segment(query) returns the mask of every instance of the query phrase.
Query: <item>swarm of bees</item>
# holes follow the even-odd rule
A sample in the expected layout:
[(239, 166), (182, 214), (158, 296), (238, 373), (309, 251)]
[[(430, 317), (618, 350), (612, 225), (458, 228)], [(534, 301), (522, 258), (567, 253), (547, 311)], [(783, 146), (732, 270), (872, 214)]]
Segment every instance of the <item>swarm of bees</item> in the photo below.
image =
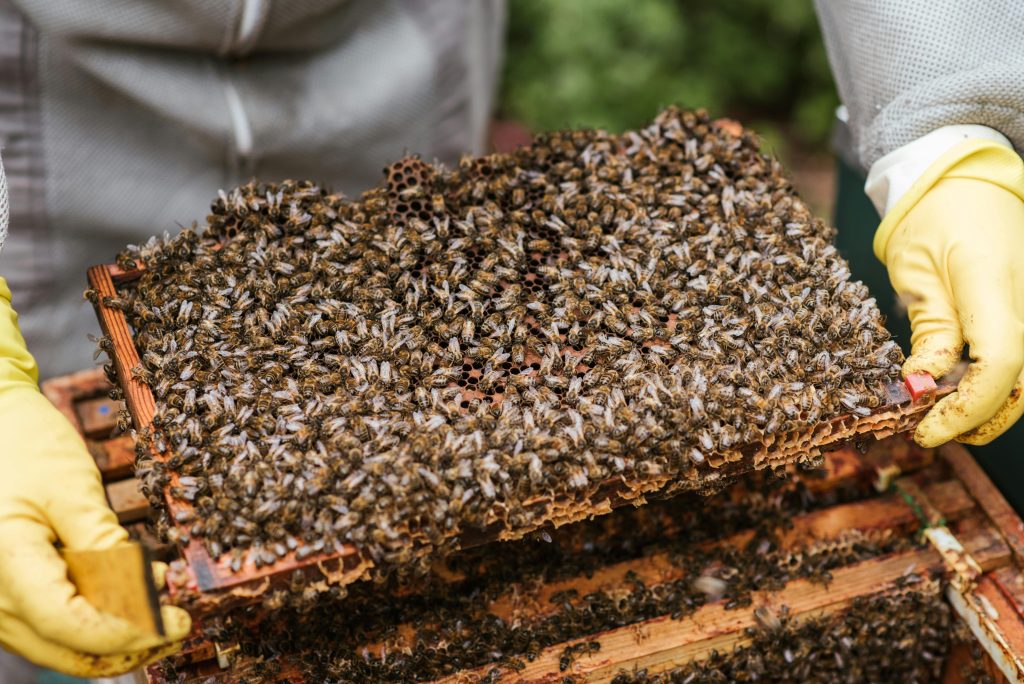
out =
[[(955, 634), (951, 611), (934, 581), (928, 587), (898, 595), (855, 600), (851, 607), (831, 617), (820, 617), (800, 622), (789, 620), (785, 615), (752, 634), (752, 642), (731, 652), (713, 652), (711, 657), (665, 673), (650, 676), (645, 672), (621, 672), (611, 684), (718, 684), (724, 682), (856, 682), (886, 684), (890, 682), (943, 682), (943, 667)], [(985, 677), (968, 681), (991, 681)]]
[(386, 169), (386, 182), (353, 201), (308, 182), (252, 183), (219, 196), (205, 225), (128, 249), (117, 258), (123, 268), (145, 265), (144, 275), (113, 304), (125, 310), (142, 360), (132, 375), (151, 386), (158, 407), (152, 427), (142, 433), (138, 473), (155, 502), (164, 488), (194, 510), (164, 525), (174, 541), (202, 538), (213, 557), (231, 553), (231, 567), (268, 565), (293, 552), (301, 559), (355, 544), (381, 569), (426, 565), (432, 551), (449, 551), (463, 532), (495, 526), (530, 529), (538, 498), (566, 495), (584, 499), (610, 480), (633, 482), (659, 476), (699, 486), (703, 475), (743, 456), (743, 448), (842, 414), (866, 415), (883, 403), (885, 383), (897, 379), (901, 353), (882, 325), (877, 307), (830, 242), (833, 233), (799, 199), (776, 161), (760, 153), (755, 136), (721, 130), (704, 113), (667, 109), (644, 129), (617, 135), (590, 129), (544, 134), (516, 152), (464, 160), (453, 170), (408, 157)]

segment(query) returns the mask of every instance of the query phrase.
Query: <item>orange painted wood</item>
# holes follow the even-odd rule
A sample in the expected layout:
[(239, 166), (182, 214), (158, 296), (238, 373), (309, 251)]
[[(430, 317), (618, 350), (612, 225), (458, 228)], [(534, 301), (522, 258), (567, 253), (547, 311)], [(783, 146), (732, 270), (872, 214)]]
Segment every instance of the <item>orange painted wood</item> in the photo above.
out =
[(110, 483), (105, 486), (107, 497), (111, 507), (117, 515), (118, 519), (121, 523), (128, 523), (147, 519), (150, 511), (148, 501), (139, 488), (139, 482), (133, 478)]
[(946, 461), (956, 476), (1003, 535), (1020, 564), (1024, 562), (1024, 523), (997, 488), (963, 446), (951, 442), (939, 448), (939, 456)]
[(1011, 603), (1020, 619), (1024, 622), (1024, 572), (1016, 564), (998, 570), (989, 574), (990, 577)]
[[(127, 319), (122, 311), (99, 305), (96, 309), (101, 329), (114, 345), (113, 361), (119, 382), (124, 392), (124, 399), (132, 418), (136, 429), (140, 430), (150, 425), (155, 411), (155, 402), (151, 391), (146, 385), (133, 377), (132, 370), (141, 363)], [(99, 294), (100, 298), (117, 296), (117, 291), (108, 266), (94, 266), (87, 271), (90, 285)]]
[(115, 438), (103, 440), (86, 439), (86, 444), (105, 481), (119, 480), (131, 476), (133, 471), (135, 458), (135, 443), (130, 435), (122, 435)]

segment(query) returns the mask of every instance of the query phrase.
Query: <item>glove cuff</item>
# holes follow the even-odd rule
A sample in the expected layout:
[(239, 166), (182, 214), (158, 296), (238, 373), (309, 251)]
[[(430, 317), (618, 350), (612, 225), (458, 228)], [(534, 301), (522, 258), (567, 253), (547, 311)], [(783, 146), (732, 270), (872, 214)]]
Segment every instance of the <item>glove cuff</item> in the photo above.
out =
[(943, 179), (956, 178), (982, 181), (994, 184), (1014, 194), (1024, 202), (1024, 160), (1011, 148), (990, 140), (973, 139), (959, 143), (944, 153), (930, 165), (885, 215), (875, 234), (873, 244), (874, 253), (879, 260), (886, 264), (886, 248), (895, 229), (927, 192)]
[(871, 165), (864, 187), (865, 192), (874, 205), (880, 216), (884, 216), (896, 205), (899, 200), (936, 160), (959, 143), (969, 140), (991, 140), (1012, 149), (1013, 145), (1004, 135), (989, 127), (971, 124), (943, 126), (885, 155)]

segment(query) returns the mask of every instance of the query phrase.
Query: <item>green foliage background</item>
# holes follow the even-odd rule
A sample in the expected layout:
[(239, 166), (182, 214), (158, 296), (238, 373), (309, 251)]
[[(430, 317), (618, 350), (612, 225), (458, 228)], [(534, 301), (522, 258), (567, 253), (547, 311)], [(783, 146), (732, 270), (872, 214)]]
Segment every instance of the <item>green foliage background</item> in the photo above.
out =
[(616, 131), (644, 124), (662, 107), (668, 104), (707, 108), (713, 116), (732, 116), (761, 132), (770, 144), (780, 136), (800, 145), (821, 145), (827, 138), (837, 101), (811, 0), (510, 0), (508, 52), (501, 101), (502, 116), (520, 121), (535, 130), (580, 126), (601, 127)]

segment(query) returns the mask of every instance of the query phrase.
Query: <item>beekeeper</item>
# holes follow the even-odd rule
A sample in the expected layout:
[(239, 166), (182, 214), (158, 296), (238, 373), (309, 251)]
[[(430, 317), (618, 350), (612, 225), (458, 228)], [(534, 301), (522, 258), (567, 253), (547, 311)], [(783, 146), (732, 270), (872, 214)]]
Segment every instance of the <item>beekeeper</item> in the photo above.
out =
[(971, 363), (956, 392), (940, 401), (917, 427), (915, 441), (929, 448), (953, 439), (972, 445), (986, 444), (1010, 428), (1024, 413), (1024, 208), (1024, 46), (1024, 4), (1011, 0), (964, 3), (951, 0), (851, 1), (815, 0), (835, 80), (847, 109), (859, 158), (868, 172), (866, 191), (883, 219), (873, 237), (874, 254), (886, 265), (892, 285), (908, 307), (912, 330), (912, 353), (903, 366), (904, 373), (923, 371), (942, 378), (957, 365), (966, 342)]
[[(312, 177), (351, 193), (377, 181), (382, 165), (410, 150), (449, 161), (462, 151), (481, 151), (498, 68), (501, 32), (501, 2), (329, 0), (298, 2), (203, 0), (121, 3), (42, 0), (0, 0), (0, 131), (11, 184), (12, 227), (0, 263), (24, 317), (21, 327), (47, 375), (76, 370), (92, 362), (81, 338), (92, 326), (92, 313), (79, 304), (85, 267), (106, 261), (125, 244), (204, 214), (212, 191), (250, 178)], [(1024, 166), (1014, 148), (1024, 145), (1022, 35), (1024, 8), (1009, 0), (965, 4), (947, 0), (858, 1), (819, 0), (818, 7), (840, 92), (849, 108), (862, 160), (871, 170), (866, 189), (884, 215), (873, 244), (911, 310), (914, 350), (904, 369), (942, 376), (958, 361), (965, 340), (973, 361), (958, 390), (933, 408), (914, 436), (926, 446), (957, 438), (973, 444), (993, 439), (1021, 416), (1024, 374)], [(6, 284), (0, 289), (0, 643), (33, 661), (66, 672), (91, 675), (129, 669), (159, 653), (160, 645), (78, 599), (52, 543), (94, 549), (118, 542), (124, 535), (105, 504), (98, 474), (80, 439), (36, 390), (37, 370), (17, 327)], [(166, 617), (171, 642), (188, 631), (188, 617), (172, 608)]]
[[(125, 245), (205, 216), (213, 192), (257, 178), (312, 178), (352, 195), (378, 182), (384, 165), (412, 150), (453, 164), (465, 152), (482, 153), (500, 65), (504, 11), (502, 0), (400, 0), (384, 3), (373, 0), (193, 0), (134, 2), (59, 0), (0, 0), (0, 140), (10, 194), (10, 229), (0, 259), (0, 341), (0, 644), (35, 663), (82, 677), (124, 672), (163, 654), (190, 629), (187, 613), (164, 609), (168, 640), (156, 641), (118, 619), (99, 613), (76, 594), (53, 542), (80, 549), (105, 548), (126, 538), (106, 502), (98, 471), (78, 435), (37, 390), (37, 358), (44, 377), (71, 372), (94, 364), (86, 333), (95, 329), (94, 315), (82, 299), (86, 267), (107, 262)], [(21, 316), (21, 333), (11, 304), (12, 296)]]

